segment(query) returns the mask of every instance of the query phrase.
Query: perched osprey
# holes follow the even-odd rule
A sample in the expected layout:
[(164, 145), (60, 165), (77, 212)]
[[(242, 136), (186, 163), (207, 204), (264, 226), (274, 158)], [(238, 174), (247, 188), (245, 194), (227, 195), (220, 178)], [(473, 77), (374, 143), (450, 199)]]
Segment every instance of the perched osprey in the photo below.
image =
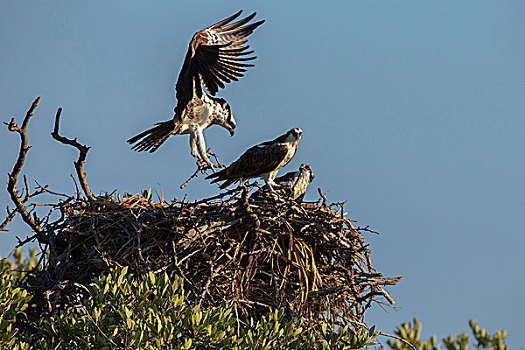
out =
[(274, 182), (278, 185), (283, 187), (285, 193), (289, 194), (291, 199), (296, 200), (302, 201), (308, 186), (313, 180), (314, 178), (313, 172), (309, 164), (301, 164), (299, 170), (294, 172), (289, 172), (282, 176), (275, 178)]
[[(248, 24), (256, 14), (256, 12), (234, 23), (230, 23), (240, 15), (241, 11), (213, 25), (195, 33), (191, 41), (181, 70), (176, 85), (176, 94), (177, 102), (173, 119), (157, 123), (156, 126), (131, 138), (127, 142), (133, 145), (132, 150), (155, 152), (170, 135), (189, 134), (191, 154), (195, 157), (203, 160), (213, 168), (207, 154), (203, 130), (214, 124), (225, 127), (233, 136), (236, 124), (229, 105), (224, 99), (212, 97), (227, 83), (238, 80), (246, 72), (246, 68), (254, 66), (243, 62), (255, 59), (255, 56), (249, 56), (254, 51), (246, 51), (249, 46), (243, 46), (247, 41), (246, 37), (250, 35), (264, 20)], [(206, 88), (204, 92), (202, 86)]]
[(241, 180), (258, 177), (263, 178), (270, 191), (274, 191), (273, 187), (275, 184), (274, 180), (278, 170), (287, 164), (293, 157), (297, 149), (298, 143), (302, 136), (303, 132), (300, 128), (293, 128), (285, 134), (271, 141), (268, 141), (252, 147), (243, 153), (237, 160), (227, 167), (218, 172), (209, 175), (207, 179), (215, 178), (211, 183), (226, 181), (219, 186), (222, 190), (236, 181)]

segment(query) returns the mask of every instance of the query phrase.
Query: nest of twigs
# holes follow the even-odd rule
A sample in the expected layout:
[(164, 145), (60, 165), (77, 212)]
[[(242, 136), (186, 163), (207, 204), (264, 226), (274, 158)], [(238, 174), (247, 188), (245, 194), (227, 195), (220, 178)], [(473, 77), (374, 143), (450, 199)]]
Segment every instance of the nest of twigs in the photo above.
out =
[[(135, 273), (151, 272), (182, 276), (187, 299), (205, 307), (218, 305), (224, 301), (233, 302), (239, 323), (251, 317), (257, 318), (271, 308), (284, 308), (300, 322), (309, 324), (324, 318), (330, 324), (361, 325), (366, 309), (376, 302), (381, 305), (394, 302), (382, 286), (396, 284), (401, 278), (385, 278), (372, 267), (369, 251), (362, 236), (369, 228), (355, 228), (344, 212), (343, 203), (328, 204), (325, 196), (319, 191), (321, 198), (318, 202), (308, 203), (292, 200), (286, 190), (276, 195), (259, 190), (251, 195), (246, 186), (194, 203), (176, 200), (171, 203), (154, 203), (143, 196), (95, 196), (89, 188), (83, 168), (89, 147), (59, 134), (60, 107), (57, 111), (52, 137), (57, 141), (77, 148), (80, 157), (74, 163), (79, 184), (85, 195), (83, 199), (77, 186), (77, 196), (56, 193), (40, 185), (36, 192), (30, 192), (28, 181), (24, 176), (24, 188), (20, 194), (17, 189), (17, 181), (29, 150), (27, 126), (39, 101), (37, 97), (19, 127), (13, 119), (7, 124), (8, 130), (20, 134), (20, 148), (18, 158), (9, 176), (8, 191), (15, 206), (0, 225), (0, 232), (18, 213), (35, 234), (19, 242), (17, 247), (36, 239), (42, 247), (41, 268), (26, 275), (25, 285), (33, 294), (33, 307), (53, 310), (74, 303), (85, 296), (84, 284), (113, 266), (126, 266)], [(44, 218), (39, 218), (29, 202), (34, 196), (46, 192), (66, 198), (51, 206), (51, 212)], [(197, 170), (188, 181), (197, 175)]]
[(154, 272), (182, 276), (188, 300), (201, 303), (204, 307), (217, 305), (224, 301), (233, 302), (240, 321), (266, 313), (269, 308), (283, 308), (303, 322), (309, 323), (324, 319), (332, 324), (362, 322), (365, 310), (374, 302), (394, 302), (381, 286), (397, 283), (400, 278), (385, 278), (372, 267), (369, 250), (363, 239), (363, 232), (369, 229), (354, 228), (344, 212), (343, 203), (327, 205), (325, 196), (317, 202), (300, 203), (275, 194), (258, 191), (254, 197), (246, 187), (239, 188), (210, 199), (192, 203), (177, 200), (172, 203), (154, 203), (140, 195), (128, 196), (121, 200), (109, 197), (98, 197), (94, 200), (70, 200), (62, 202), (56, 208), (60, 211), (61, 219), (45, 228), (49, 236), (49, 253), (44, 269), (35, 276), (31, 284), (37, 287), (47, 299), (46, 304), (52, 307), (74, 302), (82, 292), (80, 285), (113, 266), (128, 266), (133, 273)]

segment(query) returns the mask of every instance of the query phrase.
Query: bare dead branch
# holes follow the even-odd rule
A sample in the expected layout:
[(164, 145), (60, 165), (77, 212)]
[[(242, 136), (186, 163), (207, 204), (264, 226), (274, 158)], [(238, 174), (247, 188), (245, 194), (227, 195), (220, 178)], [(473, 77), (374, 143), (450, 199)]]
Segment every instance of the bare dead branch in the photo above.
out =
[[(24, 194), (24, 198), (20, 200), (24, 205), (32, 198), (45, 192), (44, 189), (39, 189), (32, 193), (30, 193), (28, 184), (26, 176), (24, 174), (24, 181), (25, 185)], [(7, 209), (7, 216), (2, 224), (0, 224), (0, 231), (10, 231), (6, 229), (5, 228), (12, 220), (16, 215), (17, 211), (17, 207), (11, 211), (8, 206)], [(32, 204), (33, 207), (37, 205), (38, 204)], [(34, 220), (38, 221), (38, 219)]]
[(326, 207), (327, 205), (327, 199), (326, 195), (324, 195), (320, 188), (318, 188), (318, 192), (322, 199), (323, 199), (322, 204), (323, 207)]
[(74, 139), (69, 139), (63, 136), (59, 135), (59, 131), (60, 116), (63, 108), (58, 108), (56, 115), (54, 129), (51, 134), (54, 139), (64, 144), (70, 145), (78, 149), (79, 153), (79, 157), (77, 161), (74, 162), (75, 167), (80, 184), (85, 194), (90, 200), (94, 200), (95, 198), (91, 191), (89, 187), (86, 179), (86, 175), (83, 170), (83, 166), (88, 152), (90, 147), (78, 143), (76, 138)]
[(193, 180), (193, 178), (197, 177), (200, 171), (203, 171), (199, 164), (198, 167), (195, 171), (180, 187), (180, 189), (183, 189), (187, 184)]
[(28, 145), (27, 126), (39, 102), (40, 97), (37, 97), (26, 114), (21, 127), (17, 125), (13, 117), (9, 123), (4, 122), (10, 132), (17, 132), (20, 136), (20, 148), (18, 157), (11, 173), (8, 175), (9, 179), (7, 188), (11, 198), (16, 207), (16, 211), (21, 215), (24, 221), (36, 234), (37, 239), (41, 243), (47, 243), (47, 237), (43, 229), (38, 222), (36, 214), (32, 217), (24, 203), (30, 198), (27, 185), (26, 186), (26, 192), (24, 200), (19, 196), (16, 186), (18, 178), (25, 161), (27, 153), (31, 147)]
[(15, 248), (18, 248), (24, 245), (29, 242), (30, 242), (36, 238), (37, 238), (36, 235), (32, 235), (27, 237), (23, 240), (22, 241), (19, 237), (15, 237), (17, 238), (17, 244)]
[(17, 212), (17, 210), (15, 209), (11, 211), (8, 206), (7, 208), (7, 215), (5, 219), (0, 226), (0, 232), (5, 231), (9, 231), (4, 228), (12, 221), (12, 220), (15, 216)]
[[(211, 166), (210, 166), (205, 162), (201, 160), (197, 160), (196, 163), (197, 164), (197, 168), (193, 174), (180, 186), (180, 189), (182, 189), (190, 182), (196, 177), (197, 177), (199, 173), (206, 174), (208, 174), (206, 170), (212, 170)], [(216, 154), (212, 153), (211, 154), (211, 149), (210, 147), (207, 151), (209, 157), (214, 157), (216, 162), (216, 163), (213, 164), (215, 168), (224, 168), (225, 166), (221, 164), (220, 163)]]
[(363, 227), (358, 227), (357, 230), (360, 231), (364, 231), (372, 233), (379, 235), (380, 233), (371, 229), (370, 228), (368, 224), (367, 226)]
[(37, 185), (41, 192), (46, 192), (50, 194), (58, 196), (62, 196), (70, 199), (74, 199), (75, 198), (71, 196), (66, 194), (57, 192), (50, 190), (49, 190), (47, 185), (45, 186), (44, 186), (37, 182), (39, 181), (35, 181)]
[(70, 176), (72, 179), (74, 183), (75, 187), (75, 191), (77, 199), (80, 199), (80, 193), (78, 185), (76, 180), (74, 176), (72, 175), (74, 174), (70, 174)]
[(194, 204), (198, 204), (208, 202), (217, 199), (221, 199), (225, 197), (236, 193), (240, 191), (242, 191), (242, 187), (238, 187), (231, 190), (221, 193), (218, 195), (206, 198), (203, 199), (195, 202)]

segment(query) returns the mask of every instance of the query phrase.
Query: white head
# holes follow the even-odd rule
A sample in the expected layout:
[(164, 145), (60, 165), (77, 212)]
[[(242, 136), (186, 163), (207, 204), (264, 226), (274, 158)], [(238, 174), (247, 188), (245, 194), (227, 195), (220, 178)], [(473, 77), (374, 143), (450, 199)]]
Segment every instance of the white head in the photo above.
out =
[(289, 142), (296, 142), (300, 140), (302, 136), (303, 132), (300, 128), (294, 128), (290, 130), (289, 130), (286, 135), (286, 140)]
[(300, 168), (299, 169), (300, 173), (305, 174), (305, 175), (308, 174), (309, 180), (309, 182), (312, 182), (315, 177), (311, 168), (310, 165), (306, 164), (301, 164)]
[(230, 132), (230, 136), (234, 136), (236, 126), (236, 122), (232, 112), (230, 106), (225, 99), (221, 98), (214, 98), (215, 102), (218, 109), (216, 117), (213, 123), (221, 126), (225, 128)]

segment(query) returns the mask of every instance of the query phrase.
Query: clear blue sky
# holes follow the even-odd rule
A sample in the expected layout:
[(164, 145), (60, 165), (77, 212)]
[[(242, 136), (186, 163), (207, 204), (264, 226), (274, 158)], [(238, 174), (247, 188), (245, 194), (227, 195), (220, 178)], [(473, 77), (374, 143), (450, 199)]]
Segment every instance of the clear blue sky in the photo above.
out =
[[(62, 133), (92, 147), (85, 168), (91, 188), (97, 193), (114, 190), (135, 193), (147, 188), (162, 189), (168, 198), (187, 196), (194, 199), (216, 194), (217, 188), (198, 177), (183, 192), (177, 188), (194, 170), (187, 137), (172, 137), (155, 155), (132, 153), (124, 140), (157, 122), (171, 118), (174, 105), (174, 85), (192, 33), (243, 8), (267, 20), (250, 39), (258, 57), (256, 65), (239, 83), (231, 84), (219, 94), (229, 100), (238, 122), (237, 134), (231, 139), (226, 130), (216, 127), (206, 130), (207, 141), (227, 164), (249, 146), (276, 136), (295, 126), (305, 130), (297, 154), (286, 170), (296, 169), (302, 162), (310, 163), (316, 176), (308, 197), (316, 199), (315, 188), (321, 187), (333, 201), (348, 200), (350, 217), (381, 232), (380, 237), (368, 236), (376, 267), (387, 276), (406, 276), (399, 286), (388, 289), (397, 302), (398, 312), (385, 313), (379, 307), (368, 313), (367, 321), (390, 333), (396, 325), (415, 316), (422, 320), (425, 335), (443, 336), (467, 329), (468, 318), (474, 318), (490, 330), (507, 328), (511, 348), (523, 346), (525, 303), (525, 235), (523, 224), (525, 205), (525, 1), (388, 1), (257, 2), (207, 1), (117, 1), (4, 1), (0, 3), (0, 119), (22, 118), (36, 96), (43, 96), (29, 130), (32, 149), (24, 169), (30, 180), (36, 179), (57, 191), (73, 192), (74, 186), (68, 175), (72, 173), (76, 150), (59, 144), (49, 137), (57, 107), (63, 107)], [(5, 183), (18, 149), (18, 136), (0, 129), (0, 173)], [(24, 236), (29, 230), (17, 220), (9, 233), (0, 233), (0, 255), (8, 255), (15, 243), (15, 235)], [(10, 202), (5, 190), (0, 190), (1, 210)]]

